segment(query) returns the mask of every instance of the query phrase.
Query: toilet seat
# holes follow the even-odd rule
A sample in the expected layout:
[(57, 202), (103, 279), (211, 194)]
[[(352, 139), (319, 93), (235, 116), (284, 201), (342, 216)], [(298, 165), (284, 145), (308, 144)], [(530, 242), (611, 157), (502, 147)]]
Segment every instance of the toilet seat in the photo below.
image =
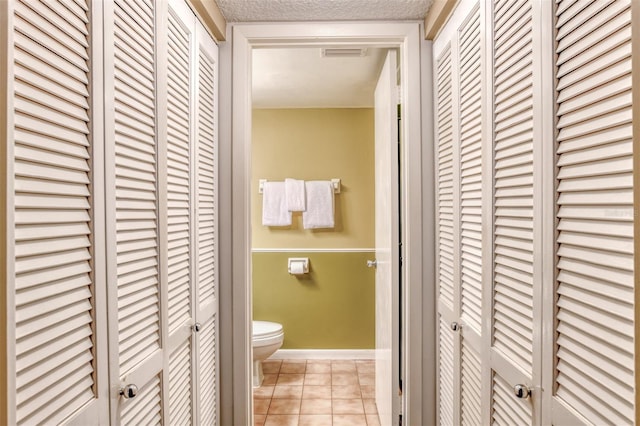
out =
[(252, 340), (254, 345), (263, 346), (275, 343), (282, 339), (283, 333), (283, 328), (281, 324), (265, 321), (253, 321)]

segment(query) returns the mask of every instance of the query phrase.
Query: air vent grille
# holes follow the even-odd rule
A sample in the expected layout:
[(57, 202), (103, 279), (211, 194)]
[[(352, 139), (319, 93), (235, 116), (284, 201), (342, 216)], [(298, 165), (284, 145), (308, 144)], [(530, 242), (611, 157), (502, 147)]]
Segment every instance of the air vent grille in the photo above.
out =
[(322, 57), (362, 57), (366, 56), (367, 50), (366, 48), (322, 48)]

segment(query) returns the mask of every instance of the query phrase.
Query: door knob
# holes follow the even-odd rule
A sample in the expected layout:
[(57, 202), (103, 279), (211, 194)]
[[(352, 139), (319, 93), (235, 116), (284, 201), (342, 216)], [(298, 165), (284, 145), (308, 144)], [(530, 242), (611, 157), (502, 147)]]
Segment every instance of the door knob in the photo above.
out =
[(195, 332), (197, 332), (201, 331), (202, 327), (201, 323), (196, 322), (192, 327)]
[(525, 385), (522, 384), (518, 384), (514, 386), (514, 393), (518, 398), (525, 399), (529, 398), (531, 394), (531, 389)]
[(453, 331), (458, 331), (460, 328), (460, 324), (456, 322), (452, 322), (450, 326)]
[(120, 389), (120, 395), (121, 395), (126, 399), (134, 398), (137, 395), (138, 391), (138, 387), (134, 384), (129, 384)]
[(376, 268), (377, 266), (377, 260), (367, 260), (367, 267), (372, 268)]

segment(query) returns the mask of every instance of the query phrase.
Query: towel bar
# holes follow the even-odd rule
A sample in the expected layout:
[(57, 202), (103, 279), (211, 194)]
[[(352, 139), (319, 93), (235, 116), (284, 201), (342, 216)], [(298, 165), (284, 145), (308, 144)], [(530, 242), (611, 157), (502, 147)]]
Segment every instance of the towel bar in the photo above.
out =
[[(333, 186), (334, 192), (335, 194), (339, 194), (341, 191), (341, 179), (333, 178), (335, 179), (331, 179), (331, 182)], [(264, 183), (267, 182), (267, 179), (260, 179), (259, 182), (259, 193), (262, 194), (263, 192), (264, 187)]]

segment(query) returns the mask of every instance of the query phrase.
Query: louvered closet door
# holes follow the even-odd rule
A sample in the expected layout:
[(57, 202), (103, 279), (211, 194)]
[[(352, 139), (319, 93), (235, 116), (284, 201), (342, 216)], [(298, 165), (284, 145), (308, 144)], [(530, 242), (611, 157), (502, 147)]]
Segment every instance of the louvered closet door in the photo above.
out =
[[(489, 33), (492, 37), (493, 125), (493, 217), (487, 218), (494, 233), (490, 236), (493, 252), (491, 292), (484, 293), (491, 297), (491, 313), (486, 316), (491, 334), (484, 337), (490, 353), (489, 360), (490, 420), (493, 424), (512, 425), (538, 424), (540, 420), (540, 385), (541, 351), (539, 336), (542, 282), (540, 249), (541, 239), (541, 175), (534, 170), (542, 143), (539, 127), (542, 111), (536, 96), (542, 89), (539, 84), (540, 63), (534, 60), (534, 23), (540, 20), (539, 3), (532, 0), (496, 1), (489, 8)], [(523, 385), (533, 390), (530, 398), (515, 398), (514, 389), (515, 385)]]
[(454, 146), (455, 133), (454, 100), (453, 57), (451, 43), (447, 44), (435, 62), (436, 88), (436, 170), (437, 238), (438, 318), (438, 414), (439, 424), (445, 426), (459, 423), (459, 356), (460, 334), (452, 329), (457, 326), (459, 312), (459, 269), (456, 265), (459, 261), (457, 215), (458, 217), (457, 158), (457, 150)]
[(105, 33), (114, 37), (105, 39), (105, 106), (107, 219), (108, 279), (110, 319), (111, 387), (134, 384), (138, 389), (136, 397), (128, 399), (113, 394), (112, 422), (126, 424), (156, 424), (167, 420), (163, 408), (162, 382), (167, 379), (163, 374), (163, 344), (166, 340), (166, 325), (161, 309), (163, 305), (161, 281), (165, 274), (163, 253), (167, 242), (161, 232), (165, 218), (159, 188), (159, 154), (156, 105), (157, 99), (156, 49), (155, 2), (148, 0), (118, 0), (105, 3)]
[(558, 178), (557, 241), (558, 267), (556, 305), (557, 327), (554, 344), (556, 368), (554, 372), (553, 424), (633, 424), (635, 419), (634, 402), (634, 314), (632, 145), (631, 72), (631, 2), (627, 0), (603, 1), (582, 2), (558, 1), (556, 8), (558, 134), (557, 155)]
[(200, 331), (196, 336), (196, 354), (198, 373), (195, 383), (197, 395), (197, 423), (201, 425), (219, 425), (218, 410), (219, 395), (218, 390), (218, 288), (219, 282), (218, 259), (218, 144), (218, 47), (199, 21), (197, 25), (196, 72), (197, 89), (196, 104), (196, 141), (194, 175), (195, 210), (194, 219), (197, 230), (194, 234), (195, 254), (196, 263), (194, 273), (196, 285), (195, 310), (196, 321), (200, 326)]
[(90, 85), (93, 77), (89, 64), (91, 16), (100, 17), (99, 12), (91, 11), (88, 2), (50, 3), (27, 1), (16, 1), (0, 6), (9, 8), (9, 22), (13, 24), (13, 47), (8, 48), (9, 58), (14, 60), (9, 84), (14, 128), (9, 133), (8, 152), (13, 154), (13, 180), (9, 190), (9, 205), (15, 206), (9, 226), (15, 239), (13, 265), (8, 269), (14, 273), (7, 281), (10, 317), (9, 348), (9, 383), (15, 385), (15, 392), (9, 388), (8, 423), (13, 424), (57, 424), (62, 422), (95, 423), (101, 418), (106, 421), (106, 395), (98, 395), (97, 380), (104, 381), (106, 358), (102, 357), (105, 349), (95, 331), (104, 331), (104, 312), (96, 309), (96, 299), (102, 302), (103, 283), (96, 276), (95, 242), (94, 193), (93, 153), (101, 145), (91, 132), (91, 123), (94, 111)]
[(195, 87), (193, 73), (194, 69), (195, 17), (183, 0), (169, 2), (166, 28), (167, 26), (167, 103), (166, 143), (167, 147), (167, 238), (168, 330), (169, 338), (168, 382), (169, 424), (191, 424), (194, 420), (194, 344), (192, 336), (194, 321), (193, 307), (194, 289), (194, 234), (195, 230), (193, 216), (194, 209), (193, 194), (195, 181), (192, 166), (194, 154), (193, 141), (195, 119), (194, 114)]
[(439, 332), (438, 348), (439, 364), (439, 422), (443, 425), (459, 424), (476, 425), (481, 423), (481, 363), (482, 343), (481, 339), (482, 305), (481, 269), (482, 257), (482, 120), (481, 109), (482, 72), (480, 29), (480, 11), (478, 3), (467, 2), (460, 5), (443, 33), (449, 40), (436, 40), (438, 55), (436, 62), (437, 90), (437, 137), (438, 214)]
[(459, 215), (459, 233), (460, 261), (457, 265), (460, 269), (460, 301), (459, 305), (461, 329), (460, 364), (460, 424), (472, 426), (481, 424), (481, 364), (482, 344), (481, 340), (482, 306), (482, 113), (482, 69), (479, 4), (476, 4), (457, 31), (459, 105), (458, 134), (460, 148), (458, 152), (459, 182), (458, 180), (460, 202)]

